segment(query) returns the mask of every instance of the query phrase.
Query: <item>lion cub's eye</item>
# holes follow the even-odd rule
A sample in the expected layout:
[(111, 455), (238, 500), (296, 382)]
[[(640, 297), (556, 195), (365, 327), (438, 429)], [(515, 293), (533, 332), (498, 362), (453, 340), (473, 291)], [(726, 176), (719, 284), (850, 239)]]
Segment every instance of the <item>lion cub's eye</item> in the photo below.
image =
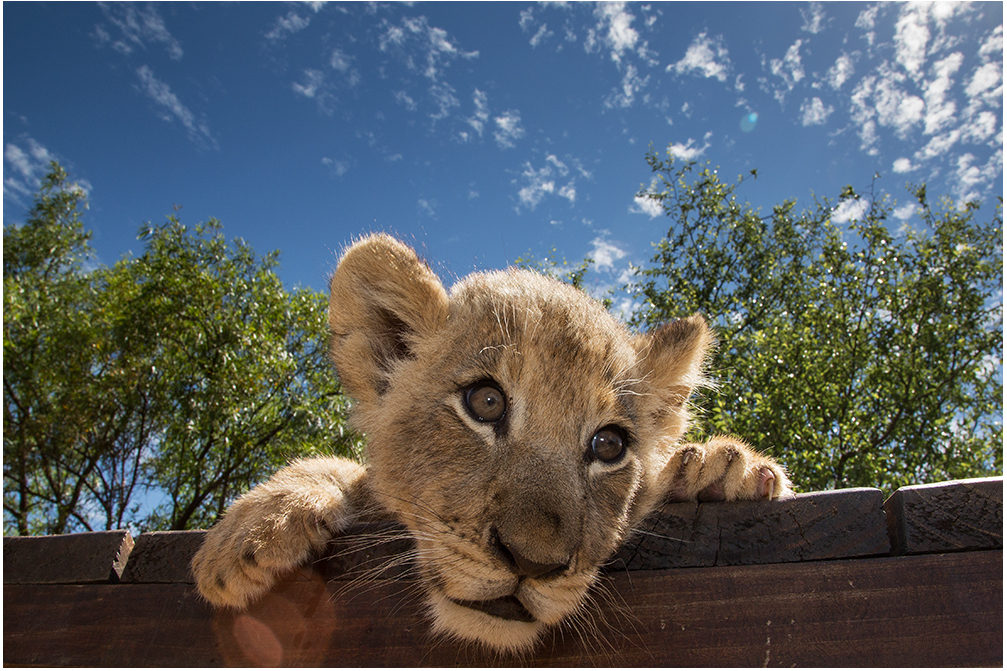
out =
[(614, 463), (620, 460), (625, 454), (627, 440), (625, 432), (619, 426), (609, 425), (602, 428), (592, 437), (590, 446), (592, 455), (599, 460), (606, 463)]
[(481, 422), (497, 422), (503, 417), (506, 411), (506, 399), (502, 391), (492, 382), (483, 381), (470, 386), (465, 394), (465, 405), (474, 418)]

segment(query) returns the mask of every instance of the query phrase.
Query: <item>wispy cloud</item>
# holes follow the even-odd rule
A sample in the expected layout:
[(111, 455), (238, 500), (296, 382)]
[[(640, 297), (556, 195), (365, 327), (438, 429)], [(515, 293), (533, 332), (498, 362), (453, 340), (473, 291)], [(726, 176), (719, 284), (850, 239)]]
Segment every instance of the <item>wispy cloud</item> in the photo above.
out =
[(615, 262), (627, 256), (627, 252), (606, 239), (604, 235), (600, 235), (591, 241), (591, 250), (588, 256), (593, 260), (596, 269), (602, 271), (611, 271), (614, 267)]
[(826, 75), (826, 81), (832, 88), (837, 90), (842, 88), (843, 84), (853, 76), (854, 72), (854, 59), (850, 54), (843, 52), (837, 59)]
[(197, 118), (179, 99), (167, 84), (157, 79), (149, 66), (143, 65), (135, 71), (141, 82), (141, 91), (156, 104), (161, 118), (169, 122), (176, 120), (186, 129), (190, 138), (198, 143), (216, 148), (217, 144), (216, 140), (213, 136), (206, 121)]
[(425, 215), (432, 218), (436, 218), (436, 213), (437, 201), (424, 198), (420, 198), (417, 202), (417, 209)]
[[(40, 187), (42, 179), (49, 172), (51, 161), (60, 161), (57, 156), (30, 136), (22, 135), (19, 139), (5, 143), (4, 151), (4, 200), (20, 207), (27, 207)], [(91, 184), (85, 180), (78, 180), (69, 187), (79, 191), (86, 197), (92, 189)]]
[(810, 99), (805, 99), (800, 106), (801, 122), (803, 126), (818, 125), (824, 125), (834, 110), (831, 105), (825, 105), (821, 99), (817, 96)]
[(575, 183), (577, 178), (571, 177), (564, 186), (558, 182), (570, 175), (570, 170), (568, 166), (554, 155), (549, 153), (546, 157), (544, 166), (534, 169), (529, 161), (524, 164), (521, 179), (524, 184), (519, 190), (518, 194), (519, 204), (516, 209), (520, 210), (522, 206), (533, 211), (545, 197), (553, 194), (565, 199), (572, 205), (576, 202), (577, 193)]
[(501, 115), (493, 118), (496, 126), (494, 133), (494, 138), (497, 144), (501, 149), (512, 148), (515, 146), (515, 141), (524, 136), (525, 132), (524, 128), (522, 127), (520, 113), (515, 110), (509, 110)]
[(826, 20), (824, 8), (820, 2), (811, 2), (807, 9), (801, 9), (800, 13), (804, 22), (800, 30), (814, 34), (824, 31)]
[[(475, 88), (473, 96), (474, 113), (466, 119), (466, 123), (481, 137), (486, 124), (490, 116), (487, 93)], [(463, 140), (467, 140), (469, 136), (467, 132), (463, 131), (462, 136)]]
[(21, 198), (30, 198), (40, 186), (42, 177), (47, 173), (50, 162), (55, 159), (48, 149), (29, 137), (24, 137), (18, 143), (10, 142), (5, 145), (4, 154), (4, 197), (20, 204), (26, 204)]
[(266, 39), (275, 42), (284, 40), (286, 38), (303, 30), (309, 26), (311, 21), (310, 17), (301, 15), (293, 9), (284, 16), (278, 17), (274, 23), (272, 28), (265, 34)]
[(711, 146), (709, 141), (712, 136), (712, 132), (707, 132), (704, 137), (704, 143), (702, 147), (695, 146), (695, 140), (690, 138), (684, 143), (674, 143), (670, 144), (667, 150), (670, 155), (677, 159), (681, 159), (687, 161), (693, 160), (704, 154), (707, 149)]
[(409, 69), (420, 73), (434, 82), (441, 81), (445, 75), (445, 68), (456, 58), (472, 59), (478, 57), (479, 51), (464, 51), (455, 44), (444, 29), (430, 25), (426, 17), (404, 17), (396, 25), (385, 20), (381, 23), (383, 31), (379, 39), (379, 49), (383, 52), (398, 55)]
[[(603, 103), (606, 108), (629, 108), (636, 102), (638, 96), (649, 84), (650, 76), (642, 73), (641, 68), (658, 66), (657, 55), (632, 25), (636, 18), (624, 2), (609, 2), (596, 5), (593, 11), (596, 22), (595, 26), (587, 30), (584, 46), (586, 53), (605, 52), (621, 74), (620, 85), (605, 98)], [(633, 5), (643, 11), (650, 11), (650, 5)], [(654, 23), (648, 19), (645, 24), (649, 26)]]
[(93, 35), (101, 45), (109, 44), (114, 50), (127, 55), (132, 53), (137, 47), (146, 50), (149, 43), (162, 45), (171, 59), (180, 60), (183, 56), (183, 50), (178, 40), (170, 34), (155, 6), (151, 5), (139, 9), (131, 3), (102, 3), (98, 3), (105, 18), (117, 32), (117, 37), (113, 37), (108, 28), (102, 23), (96, 25)]
[(731, 64), (727, 48), (724, 43), (722, 36), (709, 37), (706, 32), (701, 32), (691, 43), (682, 59), (673, 64), (667, 66), (666, 70), (680, 75), (687, 74), (692, 74), (710, 78), (715, 78), (722, 82), (726, 81), (731, 71)]
[(629, 209), (629, 213), (640, 214), (646, 214), (652, 219), (664, 214), (664, 209), (660, 202), (652, 198), (644, 196), (635, 196), (633, 203)]
[(787, 94), (793, 90), (797, 84), (805, 77), (805, 73), (800, 53), (801, 46), (805, 43), (803, 39), (797, 39), (787, 50), (782, 59), (773, 58), (769, 62), (769, 72), (782, 81), (783, 86), (775, 86), (765, 79), (759, 80), (767, 83), (772, 90), (774, 97), (781, 105), (785, 102)]

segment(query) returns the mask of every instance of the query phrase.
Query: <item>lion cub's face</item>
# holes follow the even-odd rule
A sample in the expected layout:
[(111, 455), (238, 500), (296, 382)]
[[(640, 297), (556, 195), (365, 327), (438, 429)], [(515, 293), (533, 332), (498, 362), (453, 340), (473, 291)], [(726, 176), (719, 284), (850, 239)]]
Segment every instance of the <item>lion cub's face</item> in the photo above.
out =
[[(346, 255), (333, 281), (332, 306), (333, 355), (344, 384), (358, 401), (355, 419), (369, 439), (370, 481), (379, 499), (412, 532), (436, 630), (503, 650), (522, 650), (534, 644), (543, 629), (577, 613), (602, 563), (618, 548), (633, 524), (652, 509), (658, 494), (653, 486), (673, 441), (685, 430), (684, 403), (695, 380), (707, 335), (701, 320), (682, 322), (659, 337), (632, 336), (583, 292), (524, 271), (473, 275), (454, 287), (450, 298), (409, 249), (381, 235), (358, 244)], [(375, 273), (397, 276), (374, 282)]]

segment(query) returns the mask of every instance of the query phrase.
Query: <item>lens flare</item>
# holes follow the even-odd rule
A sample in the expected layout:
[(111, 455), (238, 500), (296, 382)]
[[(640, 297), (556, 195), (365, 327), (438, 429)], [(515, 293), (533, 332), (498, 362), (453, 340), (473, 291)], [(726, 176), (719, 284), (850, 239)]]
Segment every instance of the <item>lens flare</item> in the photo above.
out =
[(758, 114), (754, 111), (743, 116), (740, 123), (740, 127), (743, 132), (751, 132), (755, 128), (758, 118)]

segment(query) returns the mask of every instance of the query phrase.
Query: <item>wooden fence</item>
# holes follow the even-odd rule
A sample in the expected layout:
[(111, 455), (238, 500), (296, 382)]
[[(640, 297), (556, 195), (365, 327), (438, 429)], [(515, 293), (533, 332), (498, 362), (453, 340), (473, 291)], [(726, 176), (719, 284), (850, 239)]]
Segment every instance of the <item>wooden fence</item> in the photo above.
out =
[(133, 538), (125, 530), (53, 537), (4, 537), (4, 665), (103, 666), (456, 666), (460, 665), (607, 666), (1003, 666), (1002, 477), (903, 488), (884, 501), (879, 489), (854, 489), (804, 494), (785, 502), (672, 504), (648, 520), (644, 532), (627, 544), (608, 566), (587, 618), (592, 624), (556, 630), (536, 653), (520, 658), (500, 657), (430, 636), (408, 567), (378, 569), (404, 547), (399, 542), (364, 549), (346, 541), (335, 541), (324, 557), (285, 577), (266, 597), (245, 612), (215, 611), (197, 597), (188, 565), (205, 532), (153, 532)]

